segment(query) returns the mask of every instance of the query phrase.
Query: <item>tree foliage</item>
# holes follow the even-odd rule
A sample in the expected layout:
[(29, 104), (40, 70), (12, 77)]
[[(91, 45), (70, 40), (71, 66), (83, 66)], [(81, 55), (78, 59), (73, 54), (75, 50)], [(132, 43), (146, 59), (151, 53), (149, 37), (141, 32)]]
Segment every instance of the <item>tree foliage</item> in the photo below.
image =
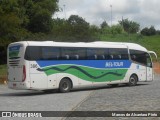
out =
[(37, 32), (47, 33), (51, 31), (52, 27), (52, 15), (58, 10), (58, 6), (57, 4), (58, 0), (1, 0), (0, 3), (0, 40), (14, 41), (20, 40), (24, 38), (30, 33), (39, 33)]
[(123, 27), (119, 24), (114, 25), (110, 26), (104, 21), (101, 25), (101, 33), (104, 34), (111, 34), (116, 35), (114, 34), (119, 34), (123, 33)]
[(35, 33), (41, 32), (44, 33), (49, 33), (52, 29), (52, 16), (57, 10), (58, 12), (57, 0), (32, 0), (32, 4), (31, 5), (32, 7), (27, 10), (27, 14), (30, 21), (29, 22), (27, 26), (27, 29), (32, 32)]
[(61, 40), (62, 41), (93, 41), (94, 36), (95, 38), (96, 31), (98, 31), (98, 28), (96, 26), (92, 26), (81, 17), (77, 15), (71, 15), (67, 20), (63, 19), (59, 19), (59, 18), (54, 20), (53, 25), (53, 29), (52, 33), (56, 38), (57, 39)]
[(149, 27), (151, 28), (145, 27), (145, 28), (141, 30), (141, 34), (147, 36), (157, 35), (156, 34), (156, 28), (155, 30), (154, 26)]
[(86, 22), (83, 18), (78, 16), (79, 15), (71, 15), (68, 20), (68, 22), (70, 29), (72, 35), (76, 37), (77, 40), (82, 40), (80, 39), (87, 40), (90, 35), (89, 32), (89, 26), (90, 28), (89, 23)]
[(110, 26), (108, 24), (106, 21), (103, 21), (101, 25), (100, 24), (101, 28), (102, 29), (103, 29)]
[[(52, 16), (57, 10), (58, 12), (58, 0), (0, 0), (0, 51), (0, 55), (6, 56), (6, 48), (9, 43), (27, 39), (28, 37), (33, 36), (38, 33), (48, 33), (52, 31)], [(5, 61), (0, 61), (0, 65), (3, 62)]]
[(123, 26), (124, 31), (126, 31), (128, 33), (137, 33), (139, 31), (140, 27), (140, 26), (137, 22), (131, 21), (127, 19), (123, 19), (125, 20), (119, 21), (119, 24)]

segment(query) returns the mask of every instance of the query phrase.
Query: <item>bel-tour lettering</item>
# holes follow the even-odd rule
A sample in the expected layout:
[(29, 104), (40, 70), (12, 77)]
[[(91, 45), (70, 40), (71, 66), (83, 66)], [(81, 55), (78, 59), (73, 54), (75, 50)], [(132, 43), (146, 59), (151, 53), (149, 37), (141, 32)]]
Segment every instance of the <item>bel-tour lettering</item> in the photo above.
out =
[(123, 67), (124, 66), (123, 62), (106, 62), (105, 68), (106, 67)]

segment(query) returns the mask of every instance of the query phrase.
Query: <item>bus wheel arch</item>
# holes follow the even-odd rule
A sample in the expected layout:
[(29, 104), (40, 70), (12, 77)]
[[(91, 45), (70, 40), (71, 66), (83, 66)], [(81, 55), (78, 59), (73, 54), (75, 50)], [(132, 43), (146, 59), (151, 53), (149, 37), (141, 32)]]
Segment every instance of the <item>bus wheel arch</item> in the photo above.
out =
[(59, 90), (61, 93), (65, 93), (70, 91), (73, 87), (73, 85), (72, 81), (69, 77), (65, 77), (63, 78), (62, 78), (59, 84)]
[(135, 74), (133, 74), (130, 76), (128, 85), (130, 86), (134, 86), (137, 85), (138, 79), (138, 75), (134, 73)]

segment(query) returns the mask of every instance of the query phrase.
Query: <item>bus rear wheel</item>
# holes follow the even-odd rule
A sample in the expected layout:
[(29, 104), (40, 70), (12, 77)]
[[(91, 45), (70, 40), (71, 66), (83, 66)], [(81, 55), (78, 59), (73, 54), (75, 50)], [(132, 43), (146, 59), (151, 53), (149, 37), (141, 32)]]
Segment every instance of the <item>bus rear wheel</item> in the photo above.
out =
[(61, 93), (65, 93), (70, 91), (72, 87), (72, 83), (71, 83), (70, 79), (66, 78), (63, 78), (60, 83), (59, 86), (59, 90)]
[(130, 77), (128, 85), (130, 86), (134, 86), (137, 85), (138, 79), (139, 78), (135, 75), (131, 75), (131, 77)]

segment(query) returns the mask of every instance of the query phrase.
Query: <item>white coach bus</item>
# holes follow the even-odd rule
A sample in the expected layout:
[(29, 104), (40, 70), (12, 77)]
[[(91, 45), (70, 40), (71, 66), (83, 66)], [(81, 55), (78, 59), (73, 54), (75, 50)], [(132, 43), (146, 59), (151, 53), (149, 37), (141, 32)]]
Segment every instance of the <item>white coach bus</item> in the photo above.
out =
[(62, 92), (68, 92), (72, 89), (85, 87), (102, 85), (104, 86), (109, 84), (110, 85), (116, 86), (119, 84), (124, 83), (133, 86), (137, 84), (137, 82), (148, 81), (153, 81), (154, 77), (153, 70), (153, 65), (150, 53), (153, 53), (156, 57), (156, 53), (152, 51), (149, 51), (145, 48), (137, 44), (131, 43), (105, 42), (98, 42), (84, 43), (80, 42), (74, 43), (46, 41), (46, 42), (25, 41), (12, 43), (8, 46), (7, 65), (8, 63), (8, 87), (12, 89), (42, 90), (47, 90), (58, 89)]

